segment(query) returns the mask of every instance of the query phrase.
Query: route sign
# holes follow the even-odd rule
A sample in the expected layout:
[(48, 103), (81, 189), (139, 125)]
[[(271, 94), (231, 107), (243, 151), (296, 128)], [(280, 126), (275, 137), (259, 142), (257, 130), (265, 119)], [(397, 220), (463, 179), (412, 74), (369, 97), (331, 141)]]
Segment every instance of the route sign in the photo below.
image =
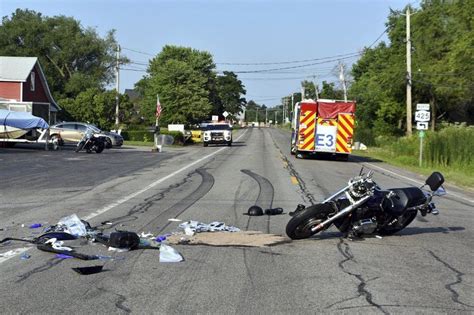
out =
[(222, 115), (226, 118), (229, 114), (227, 111), (224, 111)]
[(423, 110), (419, 110), (415, 112), (415, 121), (419, 122), (417, 121), (428, 122), (430, 119), (430, 112), (428, 111)]
[(430, 109), (430, 104), (428, 103), (420, 103), (416, 105), (416, 110), (418, 110), (429, 111)]
[(417, 124), (416, 128), (418, 129), (416, 130), (427, 130), (428, 128), (429, 123), (427, 122), (418, 121)]

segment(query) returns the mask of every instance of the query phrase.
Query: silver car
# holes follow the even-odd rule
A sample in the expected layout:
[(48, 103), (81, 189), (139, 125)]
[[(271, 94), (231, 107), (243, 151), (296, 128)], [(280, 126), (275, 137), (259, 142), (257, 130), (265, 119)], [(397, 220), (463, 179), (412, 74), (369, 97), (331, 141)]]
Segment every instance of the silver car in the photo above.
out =
[(84, 135), (87, 129), (91, 129), (100, 136), (104, 136), (106, 139), (106, 147), (110, 148), (113, 146), (121, 146), (123, 143), (123, 137), (116, 133), (112, 132), (101, 131), (97, 126), (90, 124), (79, 122), (64, 122), (57, 124), (50, 127), (50, 139), (60, 138), (60, 144), (67, 142), (71, 142), (76, 143), (80, 141)]

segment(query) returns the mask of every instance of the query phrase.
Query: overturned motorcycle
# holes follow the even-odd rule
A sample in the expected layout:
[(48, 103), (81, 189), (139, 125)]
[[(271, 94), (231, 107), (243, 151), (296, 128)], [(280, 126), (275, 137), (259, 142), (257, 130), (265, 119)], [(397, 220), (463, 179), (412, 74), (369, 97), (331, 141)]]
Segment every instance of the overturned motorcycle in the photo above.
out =
[(79, 142), (75, 150), (76, 153), (81, 151), (82, 150), (86, 150), (87, 153), (91, 153), (93, 151), (97, 152), (95, 153), (100, 153), (104, 150), (105, 146), (105, 137), (97, 135), (92, 129), (87, 129), (83, 137)]
[[(307, 207), (300, 204), (294, 212), (290, 212), (291, 218), (286, 227), (286, 233), (292, 239), (304, 239), (327, 229), (333, 224), (348, 237), (359, 237), (365, 234), (371, 234), (390, 235), (402, 230), (412, 222), (420, 211), (421, 215), (425, 216), (430, 213), (436, 216), (439, 212), (432, 201), (432, 197), (445, 195), (445, 191), (442, 187), (444, 180), (443, 174), (434, 171), (427, 179), (424, 185), (419, 188), (415, 187), (397, 188), (383, 190), (372, 179), (372, 170), (365, 175), (362, 168), (359, 175), (350, 179), (347, 186), (320, 203)], [(428, 185), (431, 191), (421, 189)]]

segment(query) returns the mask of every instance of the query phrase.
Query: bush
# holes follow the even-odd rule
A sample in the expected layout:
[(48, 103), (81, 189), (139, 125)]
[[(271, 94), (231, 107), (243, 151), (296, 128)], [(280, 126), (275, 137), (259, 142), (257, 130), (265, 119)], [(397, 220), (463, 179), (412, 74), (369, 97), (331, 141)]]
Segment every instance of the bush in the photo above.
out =
[(125, 131), (122, 131), (121, 135), (123, 136), (124, 140), (133, 141), (135, 141), (152, 142), (154, 137), (153, 138), (153, 133), (149, 132), (145, 130), (129, 130)]

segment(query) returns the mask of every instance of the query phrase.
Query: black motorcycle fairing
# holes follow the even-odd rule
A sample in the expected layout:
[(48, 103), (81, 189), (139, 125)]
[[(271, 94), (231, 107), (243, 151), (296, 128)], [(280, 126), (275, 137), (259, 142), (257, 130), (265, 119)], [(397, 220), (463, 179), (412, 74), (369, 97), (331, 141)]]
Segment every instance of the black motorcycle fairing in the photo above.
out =
[(389, 198), (385, 198), (382, 204), (382, 208), (387, 212), (392, 215), (397, 216), (403, 214), (406, 209), (424, 204), (426, 201), (426, 197), (422, 190), (416, 187), (410, 187), (406, 188), (400, 188), (390, 189), (395, 195)]

